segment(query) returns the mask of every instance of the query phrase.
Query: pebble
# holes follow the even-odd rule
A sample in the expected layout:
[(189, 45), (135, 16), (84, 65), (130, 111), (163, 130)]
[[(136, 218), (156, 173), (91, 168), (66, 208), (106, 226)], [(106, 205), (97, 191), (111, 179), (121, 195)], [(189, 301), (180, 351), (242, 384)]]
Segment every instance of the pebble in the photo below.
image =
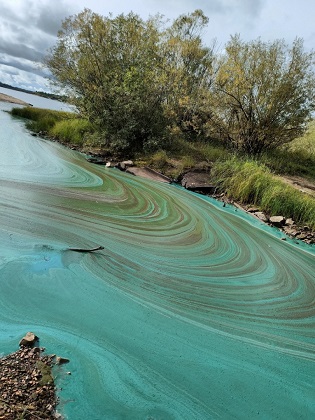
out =
[(19, 350), (4, 357), (0, 358), (0, 420), (6, 420), (25, 419), (29, 420), (42, 419), (61, 419), (60, 415), (55, 411), (58, 401), (55, 386), (53, 381), (43, 384), (42, 381), (42, 373), (39, 367), (42, 366), (50, 370), (53, 363), (51, 357), (43, 355), (43, 348), (32, 348), (22, 345)]

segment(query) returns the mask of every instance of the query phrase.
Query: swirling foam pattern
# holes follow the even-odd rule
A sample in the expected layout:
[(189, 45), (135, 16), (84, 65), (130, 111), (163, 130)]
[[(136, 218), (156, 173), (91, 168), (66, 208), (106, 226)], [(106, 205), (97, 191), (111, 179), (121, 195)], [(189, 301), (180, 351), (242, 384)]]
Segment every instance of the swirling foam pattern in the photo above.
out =
[[(63, 369), (56, 371), (58, 386), (62, 387), (60, 409), (70, 419), (249, 419), (253, 418), (310, 419), (315, 417), (315, 346), (314, 339), (315, 323), (315, 251), (280, 239), (277, 232), (261, 225), (233, 208), (224, 209), (212, 200), (172, 186), (151, 182), (116, 171), (88, 164), (81, 156), (59, 146), (34, 138), (27, 134), (20, 123), (1, 112), (2, 147), (0, 177), (1, 204), (0, 243), (0, 277), (1, 351), (5, 353), (15, 350), (18, 339), (28, 330), (34, 330), (48, 350), (69, 358), (70, 378)], [(87, 254), (72, 253), (67, 247), (91, 247), (103, 244), (104, 251)]]

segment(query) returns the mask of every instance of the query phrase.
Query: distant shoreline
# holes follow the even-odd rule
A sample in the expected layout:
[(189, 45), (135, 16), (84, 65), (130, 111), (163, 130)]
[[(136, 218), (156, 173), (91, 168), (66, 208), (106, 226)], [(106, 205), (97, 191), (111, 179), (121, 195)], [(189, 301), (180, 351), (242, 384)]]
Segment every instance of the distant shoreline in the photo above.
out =
[(12, 103), (27, 106), (32, 106), (32, 105), (26, 102), (14, 97), (1, 93), (0, 94), (0, 101)]

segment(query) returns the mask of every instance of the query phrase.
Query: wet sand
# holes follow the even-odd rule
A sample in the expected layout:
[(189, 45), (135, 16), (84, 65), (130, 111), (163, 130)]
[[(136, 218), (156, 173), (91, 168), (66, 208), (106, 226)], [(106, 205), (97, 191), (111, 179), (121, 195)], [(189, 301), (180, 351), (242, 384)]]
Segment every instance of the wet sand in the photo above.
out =
[(29, 106), (30, 104), (23, 101), (17, 98), (15, 98), (11, 96), (1, 93), (0, 94), (0, 101), (12, 103), (22, 105)]

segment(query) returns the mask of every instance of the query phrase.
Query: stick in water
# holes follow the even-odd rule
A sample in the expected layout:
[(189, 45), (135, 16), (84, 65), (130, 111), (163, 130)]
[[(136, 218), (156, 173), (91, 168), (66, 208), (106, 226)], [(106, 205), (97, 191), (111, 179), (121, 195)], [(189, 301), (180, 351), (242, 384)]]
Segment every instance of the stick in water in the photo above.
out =
[(68, 248), (68, 250), (78, 252), (91, 252), (99, 250), (103, 250), (104, 248), (103, 246), (99, 246), (99, 247), (89, 249), (77, 248)]

